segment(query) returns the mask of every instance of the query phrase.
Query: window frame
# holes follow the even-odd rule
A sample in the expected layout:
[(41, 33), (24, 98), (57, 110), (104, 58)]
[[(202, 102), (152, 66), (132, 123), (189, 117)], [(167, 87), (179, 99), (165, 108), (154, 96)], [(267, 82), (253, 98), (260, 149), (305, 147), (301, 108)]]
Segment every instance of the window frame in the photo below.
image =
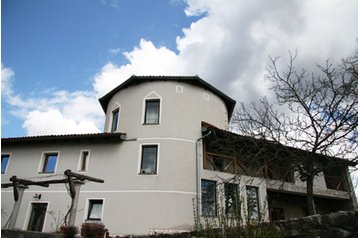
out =
[[(6, 174), (7, 170), (8, 169), (11, 158), (11, 153), (2, 153), (1, 156), (1, 174)], [(3, 156), (8, 156), (8, 157), (5, 168), (3, 170), (2, 164), (3, 166)]]
[(32, 217), (31, 217), (33, 209), (34, 204), (46, 204), (46, 210), (44, 214), (44, 218), (42, 226), (42, 230), (38, 232), (43, 232), (44, 230), (47, 218), (47, 215), (50, 204), (48, 201), (40, 201), (42, 202), (36, 201), (30, 201), (28, 207), (25, 221), (23, 226), (23, 230), (28, 230), (31, 220)]
[[(205, 179), (201, 179), (201, 216), (210, 217), (217, 217), (218, 215), (218, 204), (217, 185), (217, 181)], [(211, 191), (215, 194), (214, 195), (213, 199), (212, 198), (209, 200), (213, 200), (213, 203), (214, 204), (211, 204), (207, 202), (204, 203), (203, 188), (203, 183), (212, 183), (213, 187), (214, 187), (214, 191)], [(209, 209), (215, 208), (214, 209), (213, 214), (204, 212), (204, 204), (209, 204), (209, 206), (214, 206)]]
[[(145, 99), (144, 112), (144, 120), (143, 124), (146, 125), (155, 125), (160, 124), (161, 108), (161, 99), (159, 98), (151, 98), (149, 99)], [(157, 112), (156, 114), (157, 118), (156, 122), (148, 122), (147, 114), (148, 110), (148, 103), (153, 103), (153, 102), (157, 103), (157, 108), (158, 106)]]
[[(88, 166), (91, 152), (89, 152), (91, 151), (87, 149), (85, 150), (81, 150), (80, 153), (78, 165), (77, 170), (79, 172), (87, 172), (88, 170)], [(85, 160), (86, 160), (85, 166), (83, 166), (84, 153), (86, 153), (87, 151), (87, 155)], [(85, 167), (84, 169), (82, 168)]]
[[(58, 163), (60, 155), (60, 152), (58, 151), (47, 151), (49, 152), (44, 152), (42, 153), (40, 165), (38, 171), (39, 174), (52, 174), (56, 173)], [(46, 166), (48, 161), (48, 157), (52, 155), (57, 155), (56, 161), (54, 166), (53, 171), (48, 172), (44, 170), (46, 170)]]
[[(120, 110), (120, 107), (119, 106), (117, 107), (113, 110), (112, 109), (111, 116), (111, 130), (109, 131), (114, 132), (118, 131), (119, 127)], [(115, 115), (117, 115), (116, 117), (115, 119)], [(114, 126), (115, 124), (115, 128)]]
[[(255, 186), (251, 186), (247, 185), (246, 187), (245, 185), (246, 203), (247, 218), (250, 220), (259, 220), (261, 219), (261, 215), (260, 198), (260, 187)], [(248, 191), (253, 188), (254, 189), (255, 189), (256, 202), (257, 208), (257, 216), (255, 217), (252, 216), (252, 212), (250, 212), (250, 207), (248, 203), (249, 203), (249, 195)], [(248, 189), (249, 188), (251, 189)]]
[[(101, 221), (103, 220), (104, 208), (104, 204), (105, 202), (104, 198), (88, 198), (87, 201), (87, 203), (85, 217), (84, 221)], [(90, 214), (92, 211), (92, 209), (94, 204), (102, 204), (100, 215), (100, 218), (90, 218)], [(92, 203), (95, 201), (100, 201), (103, 203)]]
[[(141, 175), (158, 175), (159, 171), (159, 161), (160, 145), (157, 143), (147, 143), (145, 144), (141, 144), (140, 147), (139, 172), (138, 174)], [(155, 167), (155, 171), (150, 171), (152, 172), (145, 171), (145, 168), (143, 168), (144, 148), (155, 147), (156, 149), (156, 156)]]
[[(225, 207), (225, 214), (228, 214), (236, 216), (240, 216), (241, 212), (241, 205), (240, 198), (239, 185), (235, 183), (224, 183), (224, 187)], [(228, 200), (229, 192), (227, 188), (230, 186), (233, 186), (233, 188), (229, 188), (236, 194), (233, 195), (235, 200), (234, 202), (233, 200), (233, 207), (228, 208)], [(235, 210), (232, 210), (233, 209)]]

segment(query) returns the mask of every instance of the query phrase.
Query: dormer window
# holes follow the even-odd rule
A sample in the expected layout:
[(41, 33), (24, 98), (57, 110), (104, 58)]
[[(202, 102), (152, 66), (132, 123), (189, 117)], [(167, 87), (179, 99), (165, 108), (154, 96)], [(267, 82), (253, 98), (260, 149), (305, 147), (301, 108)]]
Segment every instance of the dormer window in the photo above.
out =
[(144, 124), (159, 124), (160, 106), (160, 100), (158, 99), (151, 99), (145, 101), (145, 117)]
[(118, 108), (112, 111), (112, 119), (111, 132), (114, 132), (118, 130), (119, 113), (119, 108)]

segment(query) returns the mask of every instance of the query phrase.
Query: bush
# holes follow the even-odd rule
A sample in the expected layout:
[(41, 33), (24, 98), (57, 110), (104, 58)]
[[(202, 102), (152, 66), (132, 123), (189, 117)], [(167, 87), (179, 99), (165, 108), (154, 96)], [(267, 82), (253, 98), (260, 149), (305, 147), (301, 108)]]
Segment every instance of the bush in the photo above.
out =
[(83, 223), (81, 227), (81, 236), (89, 238), (103, 238), (106, 233), (107, 233), (107, 229), (105, 229), (105, 225), (101, 223)]
[(60, 228), (61, 234), (64, 234), (64, 237), (67, 238), (74, 238), (75, 236), (78, 232), (78, 228), (74, 226), (61, 226)]

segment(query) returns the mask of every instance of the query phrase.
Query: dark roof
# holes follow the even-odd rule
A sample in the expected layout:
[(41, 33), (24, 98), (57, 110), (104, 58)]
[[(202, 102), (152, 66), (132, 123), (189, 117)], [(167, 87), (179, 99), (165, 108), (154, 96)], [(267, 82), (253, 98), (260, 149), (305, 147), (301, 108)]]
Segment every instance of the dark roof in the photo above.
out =
[(82, 141), (89, 142), (93, 141), (94, 142), (116, 142), (125, 140), (126, 134), (124, 133), (95, 133), (91, 134), (78, 134), (56, 135), (50, 135), (32, 136), (24, 137), (2, 138), (1, 140), (1, 144), (6, 145), (26, 143), (30, 143), (59, 142), (78, 142)]
[(101, 98), (100, 97), (99, 101), (104, 111), (106, 112), (108, 104), (110, 100), (115, 94), (121, 90), (130, 86), (150, 81), (175, 81), (182, 82), (198, 86), (207, 90), (211, 91), (223, 100), (227, 108), (228, 114), (228, 119), (230, 120), (232, 114), (236, 103), (236, 101), (231, 98), (208, 83), (202, 79), (198, 76), (137, 76), (133, 75), (127, 80), (121, 84)]

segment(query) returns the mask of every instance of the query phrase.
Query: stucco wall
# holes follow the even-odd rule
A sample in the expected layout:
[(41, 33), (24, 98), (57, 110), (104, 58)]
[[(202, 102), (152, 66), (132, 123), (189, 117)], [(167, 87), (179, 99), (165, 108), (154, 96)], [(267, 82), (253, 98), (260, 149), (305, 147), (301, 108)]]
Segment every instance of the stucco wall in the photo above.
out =
[[(79, 158), (81, 150), (89, 150), (90, 154), (87, 175), (106, 180), (103, 184), (88, 182), (81, 187), (76, 224), (80, 225), (86, 218), (89, 198), (99, 198), (104, 200), (103, 213), (103, 222), (114, 234), (148, 234), (151, 229), (191, 229), (193, 224), (193, 214), (192, 201), (195, 195), (195, 141), (182, 141), (166, 139), (137, 140), (106, 144), (75, 144), (63, 143), (34, 145), (20, 148), (3, 147), (3, 152), (11, 152), (11, 160), (7, 173), (2, 175), (2, 183), (7, 182), (12, 175), (35, 180), (39, 178), (43, 180), (63, 178), (63, 172), (67, 169), (77, 172)], [(47, 210), (63, 217), (71, 200), (63, 183), (45, 188), (33, 186), (25, 190), (16, 225), (17, 229), (27, 229), (31, 202), (44, 202), (49, 204)], [(140, 146), (144, 143), (156, 143), (160, 145), (158, 164), (158, 173), (154, 175), (139, 175), (140, 155)], [(50, 152), (57, 151), (59, 156), (56, 170), (54, 174), (39, 174), (38, 169), (40, 165), (41, 157), (44, 151)], [(2, 208), (3, 212), (2, 223), (4, 225), (11, 212), (14, 203), (12, 188), (2, 189)], [(46, 215), (44, 231), (54, 231), (55, 222), (51, 216)], [(36, 193), (42, 195), (40, 200), (33, 197)], [(135, 223), (143, 225), (137, 227)]]
[[(184, 83), (169, 81), (155, 81), (151, 82), (146, 82), (123, 89), (119, 92), (110, 100), (106, 114), (106, 118), (105, 131), (111, 131), (111, 117), (112, 112), (116, 107), (120, 106), (119, 131), (127, 133), (128, 138), (167, 137), (171, 137), (185, 139), (196, 139), (200, 135), (201, 125), (201, 121), (205, 121), (223, 129), (227, 128), (228, 122), (227, 110), (223, 101), (217, 96), (211, 92), (199, 87)], [(149, 95), (152, 99), (156, 95), (161, 99), (160, 117), (160, 124), (156, 125), (143, 125), (145, 98)], [(182, 87), (183, 91), (181, 94), (176, 91), (177, 86)], [(205, 93), (209, 97), (204, 97)]]

